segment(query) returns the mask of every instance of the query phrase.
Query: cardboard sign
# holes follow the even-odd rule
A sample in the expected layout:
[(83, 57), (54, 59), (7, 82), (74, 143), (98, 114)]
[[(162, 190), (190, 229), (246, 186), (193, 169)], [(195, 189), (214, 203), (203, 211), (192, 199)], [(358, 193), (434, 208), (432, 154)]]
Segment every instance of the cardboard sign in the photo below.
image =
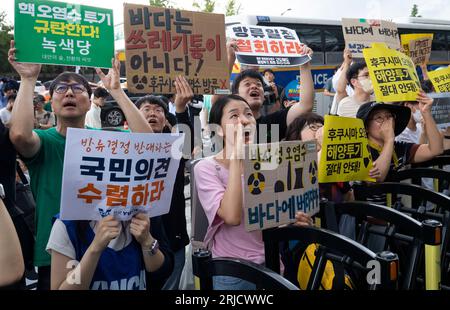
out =
[(401, 34), (401, 42), (404, 53), (411, 58), (415, 65), (419, 65), (428, 63), (431, 53), (433, 34)]
[(450, 92), (450, 68), (445, 68), (447, 69), (442, 69), (429, 72), (428, 71), (428, 75), (431, 81), (434, 88), (435, 92), (439, 93), (444, 92)]
[(375, 43), (379, 42), (386, 43), (390, 48), (398, 50), (400, 49), (400, 44), (398, 30), (395, 23), (383, 20), (354, 19), (344, 18), (342, 20), (342, 27), (346, 46), (351, 52), (353, 57), (358, 58), (363, 58), (363, 49), (371, 47), (371, 43)]
[(124, 4), (124, 28), (128, 89), (134, 93), (176, 93), (174, 82), (176, 76), (182, 75), (186, 77), (195, 94), (213, 94), (229, 88), (229, 77), (227, 60), (225, 36), (224, 15), (203, 13), (130, 4)]
[(234, 25), (227, 28), (227, 37), (236, 39), (239, 49), (236, 53), (237, 60), (242, 64), (259, 66), (264, 67), (286, 67), (299, 66), (310, 61), (311, 57), (305, 54), (305, 45), (301, 43), (295, 31), (284, 27), (272, 27), (241, 25)]
[(319, 165), (319, 182), (322, 183), (351, 181), (376, 181), (368, 176), (369, 172), (372, 167), (372, 158), (368, 148), (368, 142), (365, 128), (362, 120), (357, 118), (352, 118), (329, 115), (325, 115), (325, 122), (323, 132), (323, 139), (321, 155)]
[(364, 57), (367, 64), (371, 80), (374, 87), (375, 96), (377, 102), (415, 101), (421, 87), (415, 66), (411, 59), (403, 53), (389, 48), (384, 43), (374, 43), (371, 48), (367, 48), (363, 50)]
[(114, 56), (114, 43), (113, 14), (112, 10), (80, 5), (51, 1), (15, 0), (15, 15), (14, 36), (17, 61), (20, 62), (90, 67), (111, 68), (111, 60)]
[(250, 154), (244, 161), (244, 195), (245, 207), (244, 211), (246, 231), (260, 230), (294, 222), (296, 211), (302, 211), (311, 215), (316, 214), (319, 210), (319, 198), (317, 156), (316, 145), (315, 141), (303, 142), (295, 141), (277, 143), (246, 145), (246, 154)]
[(174, 146), (179, 144), (179, 139), (183, 139), (183, 135), (135, 133), (115, 132), (69, 128), (67, 134), (64, 163), (61, 205), (61, 220), (99, 220), (105, 216), (112, 215), (119, 220), (128, 220), (137, 213), (143, 212), (151, 217), (161, 215), (169, 212), (174, 184), (181, 156)]

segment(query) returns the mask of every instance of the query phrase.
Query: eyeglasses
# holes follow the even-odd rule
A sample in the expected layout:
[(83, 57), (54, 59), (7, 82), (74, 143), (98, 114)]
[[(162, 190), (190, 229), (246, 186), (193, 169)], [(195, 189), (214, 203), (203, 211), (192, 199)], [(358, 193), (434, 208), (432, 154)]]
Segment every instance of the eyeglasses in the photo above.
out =
[(321, 124), (307, 124), (307, 126), (308, 126), (310, 130), (315, 131), (316, 131), (323, 127), (323, 125)]
[(54, 89), (56, 93), (61, 94), (65, 94), (68, 90), (70, 88), (74, 94), (80, 94), (87, 91), (85, 87), (81, 84), (57, 84)]
[(374, 117), (370, 119), (373, 120), (378, 123), (381, 124), (386, 120), (393, 118), (395, 121), (396, 117), (395, 114), (385, 114), (381, 115), (381, 114)]
[(356, 76), (358, 77), (357, 78), (363, 77), (366, 78), (369, 78), (369, 73), (365, 74)]

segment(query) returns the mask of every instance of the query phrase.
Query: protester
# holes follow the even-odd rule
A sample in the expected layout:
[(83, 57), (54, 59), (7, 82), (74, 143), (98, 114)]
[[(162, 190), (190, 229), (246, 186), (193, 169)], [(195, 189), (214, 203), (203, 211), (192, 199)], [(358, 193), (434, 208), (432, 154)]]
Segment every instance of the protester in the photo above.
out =
[[(61, 73), (51, 84), (50, 91), (54, 112), (58, 120), (57, 126), (46, 130), (33, 130), (34, 116), (32, 103), (34, 87), (41, 68), (40, 64), (22, 63), (16, 62), (15, 57), (16, 50), (12, 39), (8, 56), (9, 62), (21, 77), (21, 86), (18, 93), (12, 115), (10, 137), (12, 142), (28, 167), (30, 172), (32, 189), (36, 202), (36, 225), (35, 264), (38, 268), (38, 289), (50, 289), (50, 256), (45, 250), (50, 233), (53, 217), (59, 213), (60, 207), (62, 175), (64, 160), (65, 139), (68, 127), (84, 128), (85, 116), (90, 106), (90, 97), (92, 92), (88, 82), (83, 76), (70, 72)], [(133, 132), (152, 132), (151, 128), (121, 88), (119, 80), (119, 59), (112, 59), (112, 68), (106, 76), (100, 69), (96, 70), (103, 83), (120, 106), (126, 117)]]
[[(160, 273), (169, 274), (172, 269), (170, 258), (166, 259), (170, 252), (163, 251), (158, 242), (163, 239), (156, 237), (155, 233), (164, 231), (161, 225), (155, 231), (147, 215), (139, 213), (129, 221), (119, 222), (110, 215), (99, 221), (62, 221), (57, 219), (52, 229), (47, 247), (52, 256), (51, 267), (51, 290), (76, 290), (143, 290), (147, 289), (146, 276), (146, 271), (150, 273)], [(74, 268), (70, 263), (74, 260), (80, 263)]]
[(108, 91), (102, 87), (97, 87), (94, 91), (90, 110), (87, 112), (85, 120), (85, 126), (92, 128), (100, 129), (102, 128), (101, 115), (101, 109), (104, 105), (106, 100), (109, 95)]
[[(185, 212), (184, 175), (186, 159), (184, 157), (180, 162), (175, 181), (169, 212), (162, 216), (165, 230), (170, 244), (170, 248), (174, 254), (174, 270), (162, 288), (166, 290), (177, 290), (179, 286), (181, 275), (185, 262), (185, 246), (189, 244), (189, 237), (187, 231), (186, 217)], [(185, 77), (176, 77), (175, 82), (176, 93), (174, 105), (177, 125), (173, 130), (182, 129), (185, 131), (184, 152), (189, 157), (193, 147), (193, 127), (188, 115), (187, 104), (193, 97), (193, 93), (191, 88)], [(136, 101), (136, 106), (151, 126), (154, 133), (158, 133), (171, 132), (166, 127), (167, 118), (170, 113), (165, 104), (159, 97), (153, 96), (145, 96)], [(184, 128), (179, 127), (182, 124)]]
[[(323, 139), (323, 132), (324, 118), (316, 113), (307, 113), (300, 116), (289, 125), (286, 135), (286, 141), (291, 141), (298, 140), (303, 141), (316, 140), (318, 155), (318, 160), (320, 161)], [(330, 201), (339, 202), (354, 200), (353, 193), (350, 184), (347, 182), (339, 182), (335, 183), (319, 183), (320, 198), (325, 198)]]
[[(223, 138), (224, 142), (223, 150), (213, 157), (206, 158), (198, 163), (195, 167), (195, 178), (199, 199), (208, 219), (209, 224), (205, 238), (205, 242), (211, 250), (213, 257), (229, 257), (242, 258), (260, 264), (264, 264), (264, 247), (261, 231), (246, 232), (243, 209), (243, 155), (242, 151), (244, 144), (252, 143), (257, 122), (253, 115), (250, 105), (241, 96), (231, 95), (219, 98), (211, 108), (210, 123), (219, 126), (217, 134)], [(254, 285), (246, 281), (232, 277), (214, 277), (214, 289), (255, 289)], [(303, 212), (299, 212), (295, 215), (299, 225), (307, 225), (311, 224), (311, 218)]]

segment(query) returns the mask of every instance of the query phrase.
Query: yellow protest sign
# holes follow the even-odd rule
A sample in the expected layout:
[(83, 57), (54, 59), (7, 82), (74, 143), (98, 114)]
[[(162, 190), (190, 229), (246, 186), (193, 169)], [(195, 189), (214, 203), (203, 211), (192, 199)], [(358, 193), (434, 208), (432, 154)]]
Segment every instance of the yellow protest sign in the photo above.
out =
[(323, 132), (323, 140), (319, 166), (319, 183), (354, 181), (376, 181), (368, 176), (369, 171), (372, 167), (372, 158), (368, 148), (368, 142), (366, 133), (362, 119), (335, 116), (331, 115), (325, 115), (325, 122)]
[(401, 52), (388, 48), (384, 43), (373, 43), (371, 48), (367, 48), (363, 50), (364, 57), (367, 64), (371, 80), (374, 87), (375, 96), (377, 102), (415, 101), (420, 89), (420, 82), (416, 71), (415, 66), (410, 57)]
[(401, 44), (403, 48), (404, 53), (411, 58), (415, 65), (419, 65), (423, 64), (428, 63), (431, 52), (432, 43), (433, 37), (433, 33), (429, 34), (401, 34)]
[(447, 67), (449, 68), (439, 70), (431, 71), (433, 72), (428, 72), (428, 75), (432, 83), (435, 90), (435, 92), (441, 93), (442, 92), (450, 92), (450, 67)]

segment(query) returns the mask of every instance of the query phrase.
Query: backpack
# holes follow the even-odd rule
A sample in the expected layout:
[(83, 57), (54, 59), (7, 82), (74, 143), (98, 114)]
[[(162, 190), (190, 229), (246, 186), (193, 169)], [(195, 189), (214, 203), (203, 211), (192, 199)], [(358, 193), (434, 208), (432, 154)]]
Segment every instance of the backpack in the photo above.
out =
[[(349, 275), (345, 273), (342, 266), (338, 266), (331, 261), (327, 259), (322, 277), (320, 288), (322, 290), (354, 290), (355, 286), (352, 280)], [(316, 252), (318, 248), (318, 244), (310, 244), (306, 249), (301, 258), (299, 263), (297, 277), (298, 283), (301, 290), (306, 290), (311, 274), (316, 257)]]

